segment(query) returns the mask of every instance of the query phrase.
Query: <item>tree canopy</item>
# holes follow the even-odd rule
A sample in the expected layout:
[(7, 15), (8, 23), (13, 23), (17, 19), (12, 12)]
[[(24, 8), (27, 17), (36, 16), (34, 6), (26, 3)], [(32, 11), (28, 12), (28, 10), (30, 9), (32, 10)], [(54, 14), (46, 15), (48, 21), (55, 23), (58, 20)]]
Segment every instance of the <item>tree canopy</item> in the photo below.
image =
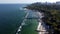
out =
[(60, 34), (60, 5), (54, 4), (53, 3), (51, 4), (45, 3), (47, 4), (41, 3), (34, 3), (30, 5), (29, 5), (26, 7), (25, 8), (33, 10), (37, 10), (43, 12), (44, 12), (46, 18), (44, 19), (46, 24), (53, 27), (53, 28), (55, 32), (54, 31), (55, 34), (58, 33)]

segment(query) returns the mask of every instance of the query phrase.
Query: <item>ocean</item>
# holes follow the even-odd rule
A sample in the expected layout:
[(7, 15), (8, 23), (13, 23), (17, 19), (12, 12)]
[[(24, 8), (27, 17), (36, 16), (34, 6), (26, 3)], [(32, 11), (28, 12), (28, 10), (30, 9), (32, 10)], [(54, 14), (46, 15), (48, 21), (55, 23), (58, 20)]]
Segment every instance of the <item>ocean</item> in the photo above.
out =
[[(25, 4), (0, 4), (0, 34), (16, 34), (17, 29), (18, 29), (22, 22), (25, 15), (26, 15), (25, 10), (20, 10), (20, 8), (26, 6)], [(26, 23), (29, 25), (23, 26), (23, 27), (21, 32), (19, 33), (24, 34), (37, 34), (37, 32), (35, 30), (37, 26), (37, 20), (33, 19), (29, 19), (31, 20), (27, 20)]]

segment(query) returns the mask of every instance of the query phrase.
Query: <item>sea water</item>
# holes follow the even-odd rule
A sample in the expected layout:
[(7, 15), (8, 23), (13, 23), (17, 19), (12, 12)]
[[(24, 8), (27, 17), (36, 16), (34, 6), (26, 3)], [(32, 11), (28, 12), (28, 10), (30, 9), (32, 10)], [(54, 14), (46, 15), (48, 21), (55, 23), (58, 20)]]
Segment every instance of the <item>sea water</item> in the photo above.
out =
[(15, 34), (16, 31), (20, 25), (22, 21), (24, 16), (25, 16), (25, 14), (24, 10), (22, 10), (18, 9), (24, 6), (23, 4), (0, 4), (0, 34)]
[[(0, 4), (0, 34), (16, 34), (17, 31), (23, 21), (26, 14), (27, 13), (24, 11), (27, 11), (22, 9), (21, 11), (20, 8), (21, 8), (27, 5), (25, 4)], [(37, 27), (38, 24), (36, 19), (27, 19), (27, 21), (25, 23), (26, 25), (22, 27), (21, 32), (18, 33), (20, 34), (37, 34), (37, 32), (35, 31)], [(28, 12), (30, 13), (28, 17), (32, 17), (30, 16), (34, 17), (33, 16), (32, 14), (35, 12), (30, 11), (32, 12)]]

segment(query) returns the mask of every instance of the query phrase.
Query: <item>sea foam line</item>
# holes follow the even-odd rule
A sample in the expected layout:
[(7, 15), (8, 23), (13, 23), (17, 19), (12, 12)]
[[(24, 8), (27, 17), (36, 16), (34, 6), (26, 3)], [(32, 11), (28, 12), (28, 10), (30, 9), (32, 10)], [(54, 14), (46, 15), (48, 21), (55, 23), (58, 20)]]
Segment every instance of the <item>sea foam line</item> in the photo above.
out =
[[(16, 34), (20, 34), (18, 33), (21, 32), (22, 27), (25, 25), (25, 21), (28, 19), (24, 19), (20, 26), (19, 27), (16, 33)], [(29, 14), (29, 12), (27, 12), (26, 16), (23, 18), (27, 18)]]

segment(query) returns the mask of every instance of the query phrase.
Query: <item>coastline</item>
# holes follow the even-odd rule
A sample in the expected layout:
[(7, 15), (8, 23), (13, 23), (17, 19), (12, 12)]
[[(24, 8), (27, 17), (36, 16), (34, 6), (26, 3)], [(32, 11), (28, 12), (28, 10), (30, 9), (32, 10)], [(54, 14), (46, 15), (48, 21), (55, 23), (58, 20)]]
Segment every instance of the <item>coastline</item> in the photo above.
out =
[(26, 19), (25, 18), (27, 18), (27, 17), (29, 14), (29, 12), (25, 11), (25, 13), (27, 13), (25, 17), (24, 18), (24, 20), (23, 20), (16, 33), (16, 34), (20, 34), (18, 33), (21, 32), (22, 27), (25, 25), (25, 21), (28, 19)]
[(46, 25), (42, 23), (44, 23), (42, 19), (44, 16), (44, 14), (40, 12), (37, 12), (38, 16), (39, 14), (40, 19), (38, 19), (39, 22), (37, 23), (39, 23), (37, 27), (37, 30), (38, 34), (42, 34), (49, 33), (45, 31), (47, 31), (45, 27), (43, 26)]
[[(46, 30), (44, 26), (45, 25), (41, 25), (44, 23), (42, 19), (44, 17), (44, 13), (43, 12), (35, 11), (37, 15), (39, 18), (37, 20), (38, 23), (36, 31), (39, 33), (37, 34), (45, 34)], [(21, 30), (22, 26), (26, 23), (23, 23), (27, 20), (25, 19), (24, 19), (21, 25), (18, 29), (17, 33), (15, 34), (18, 34)], [(27, 12), (27, 15), (24, 17), (27, 18), (28, 14)], [(33, 11), (33, 10), (32, 9), (32, 11)]]
[[(32, 9), (31, 12), (29, 12), (30, 10), (29, 11), (28, 10), (26, 16), (24, 17), (25, 18), (19, 27), (17, 31), (16, 34), (28, 34), (29, 33), (29, 34), (37, 34), (38, 32), (35, 31), (37, 27), (38, 24), (37, 19), (34, 19), (34, 18), (33, 19), (27, 19), (28, 18), (28, 16), (32, 16), (33, 17), (35, 15), (36, 12), (34, 13), (34, 12), (32, 12)], [(31, 15), (33, 13), (33, 15)], [(32, 13), (31, 12), (32, 12)], [(28, 26), (29, 26), (29, 27)]]
[(30, 12), (28, 10), (29, 14), (28, 18), (25, 18), (28, 20), (24, 23), (28, 24), (25, 26), (23, 26), (21, 33), (22, 34), (38, 34), (38, 32), (34, 31), (37, 29), (37, 25), (38, 25), (37, 19), (33, 18), (35, 15), (36, 17), (35, 13), (37, 12), (33, 12), (31, 9)]

